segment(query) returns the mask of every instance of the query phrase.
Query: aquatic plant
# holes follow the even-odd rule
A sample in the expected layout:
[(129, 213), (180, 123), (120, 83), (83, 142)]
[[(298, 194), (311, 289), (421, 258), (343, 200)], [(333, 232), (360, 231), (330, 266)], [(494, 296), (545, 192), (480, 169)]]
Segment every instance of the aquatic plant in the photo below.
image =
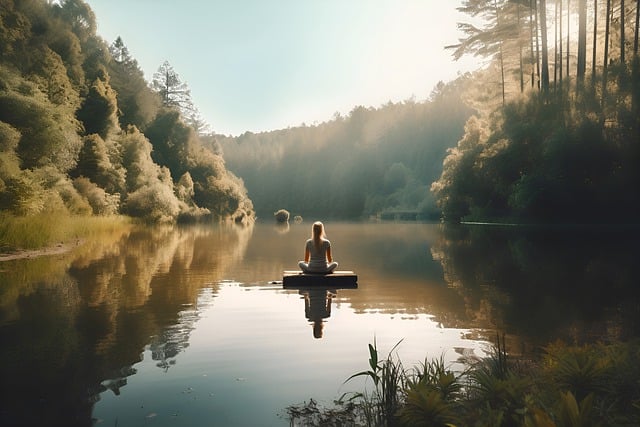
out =
[[(372, 379), (375, 387), (373, 394), (369, 397), (362, 393), (356, 393), (351, 399), (361, 398), (368, 406), (372, 406), (378, 411), (373, 412), (378, 415), (370, 418), (376, 421), (375, 425), (394, 425), (397, 411), (399, 410), (401, 401), (401, 396), (406, 385), (406, 376), (401, 362), (397, 356), (393, 354), (402, 341), (401, 339), (390, 351), (387, 358), (380, 360), (376, 341), (374, 337), (374, 343), (368, 345), (370, 357), (369, 360), (369, 370), (354, 374), (347, 379), (345, 383), (356, 377), (364, 376)], [(369, 413), (368, 408), (365, 413)]]
[(443, 357), (426, 362), (409, 370), (405, 370), (395, 351), (400, 342), (394, 346), (385, 359), (380, 359), (376, 341), (369, 345), (369, 369), (350, 376), (345, 383), (357, 377), (365, 377), (373, 382), (374, 390), (346, 393), (329, 408), (321, 408), (313, 399), (307, 404), (289, 407), (288, 414), (292, 425), (319, 426), (414, 426), (419, 425), (439, 427), (497, 427), (561, 427), (640, 426), (640, 367), (637, 362), (640, 357), (640, 343), (636, 342), (574, 346), (558, 343), (547, 346), (540, 359), (523, 361), (510, 356), (507, 351), (504, 337), (498, 337), (490, 356), (478, 361), (466, 361), (466, 367), (460, 372), (454, 372), (445, 365)]
[(459, 403), (462, 389), (461, 374), (457, 375), (445, 366), (444, 360), (442, 356), (429, 362), (425, 360), (420, 367), (415, 367), (406, 382), (405, 396), (403, 404), (397, 414), (404, 425), (427, 425), (437, 427), (452, 426), (460, 420), (459, 411), (462, 407)]

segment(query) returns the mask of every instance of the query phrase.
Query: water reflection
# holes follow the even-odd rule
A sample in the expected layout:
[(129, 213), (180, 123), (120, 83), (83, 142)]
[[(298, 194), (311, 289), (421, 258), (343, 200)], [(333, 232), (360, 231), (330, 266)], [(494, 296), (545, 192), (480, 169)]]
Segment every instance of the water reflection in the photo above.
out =
[(0, 425), (90, 425), (92, 407), (100, 392), (109, 389), (118, 395), (130, 376), (136, 372), (134, 365), (141, 360), (142, 351), (148, 344), (159, 367), (165, 370), (175, 362), (175, 356), (188, 346), (189, 335), (197, 318), (195, 307), (199, 292), (205, 283), (213, 283), (225, 277), (227, 271), (242, 259), (252, 232), (251, 228), (203, 226), (184, 228), (144, 228), (128, 230), (90, 242), (67, 254), (30, 260), (16, 260), (3, 263), (0, 278), (3, 284), (0, 296), (0, 340), (3, 344), (0, 354), (0, 393), (3, 397), (0, 407)]
[(305, 305), (305, 317), (312, 323), (313, 331), (313, 336), (318, 339), (323, 337), (324, 323), (331, 315), (331, 308), (332, 300), (337, 294), (326, 288), (308, 288), (306, 289), (300, 289), (299, 293), (303, 296)]
[[(151, 370), (167, 376), (178, 370), (208, 307), (226, 306), (219, 297), (220, 283), (232, 278), (240, 286), (227, 289), (227, 296), (238, 300), (231, 310), (218, 315), (249, 319), (251, 323), (228, 326), (226, 317), (218, 320), (224, 344), (237, 344), (249, 367), (282, 376), (282, 355), (270, 347), (278, 335), (286, 335), (296, 348), (313, 345), (303, 357), (290, 356), (288, 364), (311, 360), (335, 364), (332, 372), (320, 368), (323, 377), (335, 374), (338, 383), (359, 368), (342, 372), (350, 362), (335, 357), (346, 346), (331, 347), (333, 340), (373, 339), (368, 327), (395, 343), (407, 333), (407, 321), (418, 331), (437, 325), (427, 335), (438, 352), (450, 347), (461, 353), (471, 348), (458, 335), (473, 339), (491, 338), (496, 329), (507, 332), (511, 349), (540, 345), (557, 338), (576, 341), (637, 338), (640, 334), (640, 290), (638, 286), (640, 250), (638, 230), (510, 228), (391, 223), (329, 224), (334, 255), (346, 269), (356, 270), (361, 284), (356, 292), (327, 287), (293, 290), (294, 303), (284, 304), (289, 292), (266, 285), (287, 270), (294, 269), (309, 230), (306, 225), (293, 223), (283, 232), (270, 224), (246, 228), (218, 226), (135, 228), (104, 236), (66, 254), (37, 259), (8, 261), (0, 264), (0, 396), (0, 425), (91, 425), (92, 410), (101, 393), (124, 396), (146, 353), (152, 361)], [(263, 299), (273, 303), (266, 310), (261, 299), (243, 312), (233, 311), (252, 299), (242, 292), (248, 288), (262, 294)], [(313, 340), (305, 329), (290, 326), (297, 320), (311, 322)], [(300, 317), (300, 296), (305, 300), (304, 320)], [(251, 358), (272, 351), (273, 358)], [(447, 329), (456, 331), (455, 340), (444, 333)], [(324, 334), (328, 319), (335, 328)], [(245, 327), (248, 335), (235, 336)], [(295, 316), (288, 318), (289, 305)], [(305, 390), (297, 397), (306, 399)]]
[(640, 290), (638, 286), (640, 249), (637, 244), (640, 234), (638, 228), (620, 227), (524, 227), (450, 226), (444, 228), (438, 240), (431, 248), (432, 256), (441, 263), (446, 281), (459, 294), (467, 309), (479, 320), (488, 320), (496, 328), (527, 340), (534, 345), (544, 344), (551, 339), (559, 338), (572, 342), (637, 338), (640, 333)]

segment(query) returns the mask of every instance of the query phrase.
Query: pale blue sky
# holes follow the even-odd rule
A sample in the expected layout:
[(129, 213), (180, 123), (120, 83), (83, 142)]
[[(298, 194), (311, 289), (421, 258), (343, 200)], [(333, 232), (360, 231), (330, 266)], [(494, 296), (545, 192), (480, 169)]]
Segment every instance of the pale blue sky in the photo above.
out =
[(119, 35), (138, 61), (148, 81), (164, 60), (168, 60), (182, 79), (189, 85), (195, 103), (204, 118), (217, 133), (238, 135), (246, 131), (258, 132), (326, 121), (336, 112), (346, 115), (356, 106), (377, 107), (389, 101), (398, 102), (414, 97), (418, 101), (426, 99), (439, 80), (450, 81), (460, 72), (481, 66), (477, 59), (467, 58), (455, 63), (444, 46), (458, 41), (456, 23), (467, 18), (455, 10), (461, 0), (110, 0), (86, 0), (96, 14), (99, 33), (109, 44)]

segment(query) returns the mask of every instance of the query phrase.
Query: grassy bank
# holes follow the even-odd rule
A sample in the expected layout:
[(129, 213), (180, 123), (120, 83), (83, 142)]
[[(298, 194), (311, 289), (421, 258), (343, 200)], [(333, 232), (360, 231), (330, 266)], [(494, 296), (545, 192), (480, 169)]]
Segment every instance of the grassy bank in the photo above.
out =
[(481, 360), (467, 360), (464, 372), (454, 372), (445, 365), (442, 358), (425, 362), (419, 366), (406, 370), (392, 350), (386, 358), (380, 359), (375, 344), (370, 345), (369, 369), (351, 377), (365, 376), (373, 383), (369, 390), (345, 394), (330, 407), (323, 407), (313, 400), (288, 407), (286, 411), (291, 426), (420, 426), (445, 427), (556, 427), (639, 426), (640, 419), (640, 342), (578, 346), (555, 343), (546, 347), (536, 360), (511, 359), (499, 339), (491, 357)]
[(20, 250), (35, 250), (84, 239), (102, 233), (121, 228), (130, 224), (130, 219), (123, 216), (93, 217), (81, 216), (70, 216), (66, 214), (49, 213), (26, 217), (19, 217), (2, 213), (0, 217), (0, 252), (10, 252)]

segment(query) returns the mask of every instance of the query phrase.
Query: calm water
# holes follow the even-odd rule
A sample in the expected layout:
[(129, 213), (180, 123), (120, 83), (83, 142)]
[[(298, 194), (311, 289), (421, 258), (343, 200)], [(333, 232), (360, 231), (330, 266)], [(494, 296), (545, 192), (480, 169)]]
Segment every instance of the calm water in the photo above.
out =
[(352, 374), (368, 368), (368, 344), (375, 340), (384, 356), (401, 339), (397, 352), (407, 368), (424, 360), (442, 356), (456, 368), (462, 356), (484, 356), (496, 332), (505, 333), (511, 352), (536, 352), (543, 344), (558, 338), (573, 342), (640, 337), (639, 230), (622, 228), (524, 228), (476, 226), (447, 227), (413, 223), (325, 223), (340, 269), (353, 269), (359, 274), (359, 289), (284, 290), (279, 282), (284, 269), (295, 269), (311, 226), (305, 223), (284, 228), (262, 223), (249, 228), (226, 226), (138, 229), (88, 243), (65, 255), (0, 263), (0, 425), (211, 426), (286, 426), (285, 407), (313, 398), (326, 404), (348, 391), (360, 391), (364, 383), (343, 381)]

